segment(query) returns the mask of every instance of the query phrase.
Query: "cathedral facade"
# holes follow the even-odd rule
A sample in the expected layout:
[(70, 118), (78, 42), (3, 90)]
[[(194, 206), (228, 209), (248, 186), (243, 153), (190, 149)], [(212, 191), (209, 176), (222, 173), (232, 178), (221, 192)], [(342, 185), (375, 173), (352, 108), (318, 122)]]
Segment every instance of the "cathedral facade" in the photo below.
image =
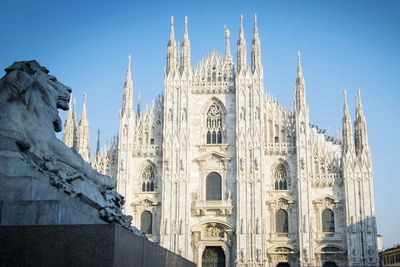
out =
[[(241, 19), (235, 63), (231, 54), (229, 29), (225, 29), (226, 50), (223, 55), (214, 50), (195, 66), (191, 64), (191, 50), (186, 16), (182, 45), (177, 47), (172, 17), (167, 52), (163, 94), (142, 110), (134, 111), (130, 55), (124, 87), (118, 137), (97, 152), (92, 164), (96, 169), (117, 179), (117, 191), (125, 197), (125, 213), (133, 215), (133, 224), (144, 232), (154, 242), (203, 266), (378, 266), (371, 157), (367, 136), (366, 122), (359, 91), (356, 96), (356, 108), (354, 125), (350, 117), (345, 93), (342, 130), (342, 137), (329, 137), (324, 130), (310, 124), (305, 85), (299, 51), (293, 110), (285, 108), (264, 90), (261, 45), (255, 16), (250, 61), (247, 65), (247, 48)], [(65, 125), (73, 125), (74, 116), (71, 111)], [(73, 135), (74, 131), (67, 127), (65, 131)], [(75, 145), (67, 138), (70, 146)]]

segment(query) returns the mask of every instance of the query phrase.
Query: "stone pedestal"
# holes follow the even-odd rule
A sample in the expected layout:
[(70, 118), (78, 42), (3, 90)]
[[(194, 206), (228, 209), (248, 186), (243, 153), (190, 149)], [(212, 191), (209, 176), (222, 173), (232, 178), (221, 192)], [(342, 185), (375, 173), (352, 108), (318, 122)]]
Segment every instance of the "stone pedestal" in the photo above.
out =
[(47, 182), (32, 176), (23, 176), (11, 177), (0, 174), (0, 225), (29, 225), (72, 224), (106, 224), (98, 215), (98, 210), (77, 198), (73, 198), (61, 191), (51, 186)]
[(195, 266), (195, 264), (172, 252), (163, 248), (156, 244), (138, 236), (127, 230), (114, 224), (103, 224), (101, 225), (43, 225), (21, 226), (0, 226), (0, 266), (34, 266), (51, 267), (55, 266), (59, 267), (66, 266), (94, 266), (98, 267), (107, 266), (119, 267), (128, 266), (145, 266), (154, 267), (158, 266), (185, 267)]

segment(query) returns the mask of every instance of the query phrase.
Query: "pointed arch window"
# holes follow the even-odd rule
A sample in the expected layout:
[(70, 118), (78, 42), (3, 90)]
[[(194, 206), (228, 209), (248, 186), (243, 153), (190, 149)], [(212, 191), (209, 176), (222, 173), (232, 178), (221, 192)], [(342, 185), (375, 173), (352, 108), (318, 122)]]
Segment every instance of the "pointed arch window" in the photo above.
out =
[(223, 111), (220, 105), (215, 102), (209, 107), (207, 111), (206, 118), (206, 140), (207, 144), (221, 144), (223, 140)]
[(141, 176), (141, 191), (144, 192), (151, 192), (155, 191), (156, 179), (155, 174), (155, 170), (153, 166), (149, 164), (143, 170)]
[(276, 213), (276, 232), (279, 233), (287, 233), (289, 232), (288, 221), (288, 215), (287, 211), (283, 209), (279, 209)]
[(152, 213), (148, 211), (143, 211), (141, 215), (141, 226), (140, 228), (143, 233), (148, 234), (152, 234)]
[(221, 176), (217, 173), (216, 172), (212, 172), (207, 175), (206, 180), (206, 200), (209, 201), (218, 200), (222, 200), (222, 180)]
[(331, 233), (335, 232), (335, 231), (334, 212), (330, 209), (327, 208), (322, 211), (322, 232), (331, 232)]
[(275, 190), (288, 190), (288, 177), (286, 167), (281, 163), (280, 163), (275, 167), (274, 174), (274, 184)]

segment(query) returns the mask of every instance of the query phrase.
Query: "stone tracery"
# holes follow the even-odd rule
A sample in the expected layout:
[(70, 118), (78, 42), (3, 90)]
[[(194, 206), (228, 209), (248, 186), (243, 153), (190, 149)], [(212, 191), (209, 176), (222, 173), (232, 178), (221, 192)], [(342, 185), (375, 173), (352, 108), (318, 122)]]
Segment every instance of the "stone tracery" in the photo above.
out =
[(210, 106), (207, 111), (206, 118), (206, 127), (207, 131), (206, 136), (206, 143), (209, 144), (221, 144), (223, 141), (223, 115), (224, 117), (223, 111), (221, 107), (217, 102), (213, 102)]

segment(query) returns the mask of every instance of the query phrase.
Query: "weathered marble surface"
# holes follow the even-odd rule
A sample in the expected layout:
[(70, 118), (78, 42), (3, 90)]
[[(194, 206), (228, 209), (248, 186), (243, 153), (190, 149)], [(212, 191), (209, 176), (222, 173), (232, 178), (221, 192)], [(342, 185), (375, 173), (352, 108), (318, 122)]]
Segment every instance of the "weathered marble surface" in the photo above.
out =
[[(35, 61), (18, 61), (6, 69), (6, 74), (0, 81), (0, 184), (5, 185), (0, 192), (0, 201), (2, 214), (0, 224), (51, 224), (68, 223), (60, 218), (60, 214), (82, 217), (71, 221), (82, 223), (99, 223), (99, 218), (105, 222), (114, 222), (141, 235), (139, 231), (130, 226), (132, 218), (123, 214), (122, 210), (124, 202), (123, 197), (114, 191), (115, 180), (108, 176), (103, 175), (94, 170), (75, 151), (68, 148), (55, 136), (55, 132), (61, 131), (61, 121), (58, 115), (58, 107), (67, 111), (71, 89), (58, 81), (55, 77), (48, 74), (48, 70)], [(33, 190), (27, 191), (30, 187), (38, 189), (40, 194)], [(95, 214), (95, 218), (86, 215), (91, 213)], [(84, 217), (80, 210), (85, 210)], [(16, 209), (19, 215), (12, 211)]]

